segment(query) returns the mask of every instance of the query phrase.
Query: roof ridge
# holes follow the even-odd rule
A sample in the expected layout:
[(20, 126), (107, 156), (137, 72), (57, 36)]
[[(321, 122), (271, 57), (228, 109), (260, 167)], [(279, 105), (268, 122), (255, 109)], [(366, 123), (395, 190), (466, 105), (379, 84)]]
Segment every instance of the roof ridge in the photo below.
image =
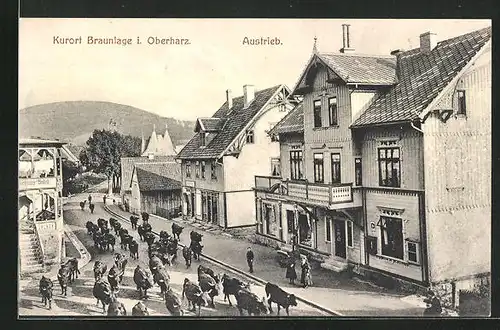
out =
[(395, 58), (394, 56), (390, 55), (367, 54), (359, 53), (344, 53), (326, 52), (322, 52), (318, 53), (319, 56), (324, 55), (329, 55), (347, 57), (361, 57), (380, 58), (389, 58), (387, 59)]

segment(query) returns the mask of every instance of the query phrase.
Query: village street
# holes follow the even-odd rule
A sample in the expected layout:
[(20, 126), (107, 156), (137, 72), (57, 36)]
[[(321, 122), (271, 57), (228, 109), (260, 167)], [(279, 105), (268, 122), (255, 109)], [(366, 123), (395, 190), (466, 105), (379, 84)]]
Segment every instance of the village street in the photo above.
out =
[[(103, 316), (102, 309), (96, 305), (96, 300), (93, 296), (92, 289), (94, 284), (93, 271), (93, 265), (96, 260), (104, 261), (110, 268), (113, 263), (113, 252), (97, 253), (93, 246), (93, 241), (86, 231), (85, 224), (89, 220), (96, 222), (99, 217), (109, 219), (110, 215), (103, 208), (102, 202), (95, 201), (96, 209), (92, 215), (87, 208), (82, 211), (79, 206), (79, 202), (88, 196), (82, 194), (71, 197), (64, 207), (64, 220), (92, 255), (91, 261), (80, 269), (81, 273), (78, 279), (68, 287), (68, 293), (67, 297), (62, 296), (55, 276), (50, 276), (54, 282), (54, 298), (51, 311), (42, 305), (38, 290), (38, 281), (34, 279), (20, 289), (19, 306), (19, 315), (96, 316)], [(148, 269), (147, 243), (141, 242), (138, 261), (129, 258), (128, 264), (118, 296), (119, 301), (123, 302), (129, 315), (133, 306), (139, 301), (138, 292), (133, 281), (133, 272), (138, 263), (143, 268)], [(193, 281), (197, 282), (196, 267), (201, 263), (194, 261), (190, 269), (186, 269), (180, 252), (179, 255), (180, 261), (167, 269), (171, 279), (171, 287), (180, 297), (182, 290), (182, 283), (186, 277)], [(239, 316), (237, 308), (223, 301), (222, 294), (214, 299), (216, 308), (202, 307), (200, 316)], [(169, 314), (159, 293), (159, 287), (155, 287), (148, 291), (148, 298), (145, 303), (149, 310), (151, 315), (162, 316), (168, 316)], [(325, 313), (299, 302), (299, 306), (291, 308), (291, 315), (298, 316), (325, 316)], [(202, 259), (201, 264), (210, 267), (216, 273), (227, 273), (234, 276), (228, 272)], [(265, 295), (264, 288), (260, 285), (252, 285), (252, 291), (260, 297)], [(131, 235), (139, 242), (138, 232), (133, 231), (128, 223), (123, 222), (124, 228), (128, 229)], [(118, 243), (115, 247), (115, 252), (129, 253), (121, 250)], [(185, 315), (195, 316), (195, 313), (185, 311)], [(187, 301), (183, 301), (183, 308), (186, 309)], [(231, 295), (231, 300), (235, 305), (235, 298)], [(185, 239), (188, 234), (183, 233)], [(276, 309), (275, 313), (271, 316), (276, 316)]]

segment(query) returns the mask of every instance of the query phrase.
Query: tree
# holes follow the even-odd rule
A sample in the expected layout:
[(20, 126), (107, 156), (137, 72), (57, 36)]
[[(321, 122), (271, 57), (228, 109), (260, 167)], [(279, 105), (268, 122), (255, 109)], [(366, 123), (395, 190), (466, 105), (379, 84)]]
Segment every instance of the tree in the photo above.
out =
[(121, 157), (128, 157), (140, 155), (140, 139), (129, 136), (124, 136), (115, 131), (101, 130), (96, 129), (86, 143), (86, 148), (80, 154), (80, 160), (89, 170), (106, 175), (108, 182), (108, 194), (112, 194), (113, 186), (113, 182), (120, 174), (120, 161)]

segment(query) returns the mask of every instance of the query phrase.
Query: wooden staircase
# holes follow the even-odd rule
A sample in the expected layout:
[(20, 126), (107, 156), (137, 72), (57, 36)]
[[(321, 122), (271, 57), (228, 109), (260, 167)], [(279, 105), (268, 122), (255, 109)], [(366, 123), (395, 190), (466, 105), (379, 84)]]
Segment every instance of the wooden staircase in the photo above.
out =
[(19, 259), (21, 270), (20, 268), (21, 274), (33, 273), (34, 272), (43, 271), (44, 266), (43, 261), (43, 254), (41, 245), (38, 236), (37, 237), (35, 226), (33, 222), (28, 220), (23, 219), (19, 223)]

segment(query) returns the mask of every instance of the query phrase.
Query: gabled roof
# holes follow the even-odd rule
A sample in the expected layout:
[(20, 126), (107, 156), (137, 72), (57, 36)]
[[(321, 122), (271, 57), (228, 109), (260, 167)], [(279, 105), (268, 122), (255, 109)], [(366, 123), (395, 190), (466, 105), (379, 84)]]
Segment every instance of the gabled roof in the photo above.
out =
[(155, 163), (175, 163), (174, 156), (155, 156), (152, 160), (147, 157), (122, 157), (120, 161), (121, 163), (121, 170), (122, 188), (126, 191), (130, 191), (130, 182), (132, 177), (132, 173), (136, 164)]
[(283, 85), (278, 85), (273, 87), (254, 92), (256, 93), (254, 99), (247, 108), (244, 108), (244, 100), (243, 96), (237, 97), (233, 99), (233, 107), (229, 109), (226, 101), (216, 112), (211, 118), (219, 118), (225, 120), (223, 128), (205, 147), (201, 146), (200, 132), (196, 134), (176, 156), (180, 159), (201, 159), (218, 158), (222, 156), (224, 152), (231, 144), (238, 135), (252, 120), (261, 110), (275, 94), (281, 88), (287, 88)]
[(491, 38), (491, 26), (477, 31), (439, 42), (435, 48), (428, 54), (423, 53), (418, 49), (409, 50), (399, 55), (398, 69), (399, 73), (399, 83), (393, 87), (386, 93), (377, 98), (357, 120), (350, 126), (355, 127), (378, 124), (384, 124), (416, 120), (422, 111), (426, 108)]
[(154, 127), (150, 137), (145, 144), (144, 150), (141, 155), (146, 156), (152, 154), (159, 156), (163, 156), (174, 155), (176, 154), (175, 148), (173, 144), (168, 131), (168, 127), (166, 127), (164, 135), (157, 134)]
[(293, 133), (295, 132), (300, 133), (304, 133), (304, 116), (303, 103), (301, 102), (293, 109), (279, 122), (269, 131), (268, 135), (276, 135), (286, 133)]
[(56, 140), (49, 140), (37, 138), (20, 138), (19, 141), (19, 145), (22, 146), (48, 146), (61, 147), (61, 146), (66, 144), (67, 143)]
[(137, 164), (134, 169), (135, 173), (137, 174), (137, 178), (140, 191), (157, 191), (181, 189), (181, 183), (180, 164), (174, 163), (167, 163), (163, 164)]
[(221, 130), (226, 120), (221, 118), (198, 118), (196, 124), (195, 128), (195, 132), (203, 131), (208, 132), (217, 132)]

